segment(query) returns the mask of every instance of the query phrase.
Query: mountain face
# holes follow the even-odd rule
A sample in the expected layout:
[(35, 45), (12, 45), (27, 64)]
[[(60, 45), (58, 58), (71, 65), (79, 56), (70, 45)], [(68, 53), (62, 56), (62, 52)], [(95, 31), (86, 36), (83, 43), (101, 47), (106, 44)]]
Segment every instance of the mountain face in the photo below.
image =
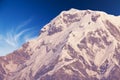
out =
[(117, 16), (109, 15), (106, 13), (98, 11), (84, 10), (71, 9), (68, 11), (64, 11), (49, 23), (42, 28), (39, 37), (24, 44), (21, 48), (6, 56), (2, 57), (0, 57), (0, 80), (120, 80), (120, 16)]

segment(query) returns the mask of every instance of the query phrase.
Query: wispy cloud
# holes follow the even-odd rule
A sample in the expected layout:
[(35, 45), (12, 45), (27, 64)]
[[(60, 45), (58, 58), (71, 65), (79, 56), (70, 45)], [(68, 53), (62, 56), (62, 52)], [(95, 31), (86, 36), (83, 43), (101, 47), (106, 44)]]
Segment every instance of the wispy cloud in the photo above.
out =
[(6, 34), (5, 36), (0, 35), (0, 42), (1, 40), (0, 45), (4, 46), (2, 47), (0, 47), (0, 54), (1, 56), (2, 52), (5, 52), (5, 54), (10, 52), (11, 51), (12, 51), (18, 48), (18, 46), (19, 48), (22, 43), (34, 38), (36, 36), (33, 36), (33, 32), (34, 28), (31, 28), (25, 27), (29, 25), (32, 20), (33, 19), (29, 19), (27, 20), (21, 24), (19, 25), (15, 28), (13, 28), (9, 29), (9, 30)]
[(15, 30), (18, 31), (23, 28), (27, 25), (33, 20), (31, 18), (25, 21), (21, 24), (17, 26)]
[[(30, 28), (27, 29), (25, 29), (18, 32), (15, 31), (17, 30), (11, 30), (11, 31), (7, 33), (6, 37), (4, 39), (8, 44), (14, 47), (17, 47), (19, 43), (20, 39), (22, 36), (23, 35), (25, 35), (23, 34), (31, 30), (30, 29)], [(29, 35), (28, 33), (27, 35)]]

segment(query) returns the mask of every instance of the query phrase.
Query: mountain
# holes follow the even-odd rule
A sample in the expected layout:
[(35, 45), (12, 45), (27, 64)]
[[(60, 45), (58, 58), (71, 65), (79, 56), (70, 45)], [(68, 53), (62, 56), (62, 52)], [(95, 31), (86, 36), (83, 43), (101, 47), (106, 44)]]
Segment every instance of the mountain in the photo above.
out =
[(120, 80), (120, 27), (120, 16), (114, 16), (100, 11), (84, 10), (70, 9), (69, 11), (65, 11), (61, 12), (58, 16), (49, 23), (42, 28), (38, 37), (38, 38), (32, 40), (24, 44), (21, 48), (6, 56), (0, 57), (0, 80)]

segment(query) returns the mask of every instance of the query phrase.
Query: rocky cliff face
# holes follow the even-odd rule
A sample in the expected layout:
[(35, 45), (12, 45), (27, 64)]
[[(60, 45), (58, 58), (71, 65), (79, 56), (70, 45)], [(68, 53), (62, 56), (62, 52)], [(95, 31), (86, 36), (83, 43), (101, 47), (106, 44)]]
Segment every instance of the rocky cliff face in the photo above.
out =
[(25, 44), (18, 50), (4, 57), (0, 57), (0, 80), (120, 80), (120, 27), (120, 17), (118, 16), (109, 15), (103, 12), (87, 10), (82, 10), (82, 11), (74, 9), (70, 9), (72, 10), (62, 12), (54, 19), (48, 24), (41, 29), (41, 33), (39, 37), (36, 39), (32, 40)]

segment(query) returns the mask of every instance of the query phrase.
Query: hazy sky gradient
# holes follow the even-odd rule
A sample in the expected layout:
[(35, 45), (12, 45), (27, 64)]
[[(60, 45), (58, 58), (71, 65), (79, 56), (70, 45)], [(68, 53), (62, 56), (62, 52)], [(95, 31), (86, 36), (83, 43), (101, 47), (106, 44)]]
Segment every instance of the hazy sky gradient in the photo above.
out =
[(70, 8), (74, 8), (78, 9), (83, 10), (87, 9), (104, 11), (110, 14), (119, 15), (120, 13), (120, 0), (0, 0), (0, 55), (4, 55), (11, 52), (16, 49), (20, 47), (23, 43), (30, 39), (35, 37), (38, 36), (39, 33), (41, 28), (46, 24), (52, 19), (58, 15), (61, 11), (65, 10), (69, 10)]

